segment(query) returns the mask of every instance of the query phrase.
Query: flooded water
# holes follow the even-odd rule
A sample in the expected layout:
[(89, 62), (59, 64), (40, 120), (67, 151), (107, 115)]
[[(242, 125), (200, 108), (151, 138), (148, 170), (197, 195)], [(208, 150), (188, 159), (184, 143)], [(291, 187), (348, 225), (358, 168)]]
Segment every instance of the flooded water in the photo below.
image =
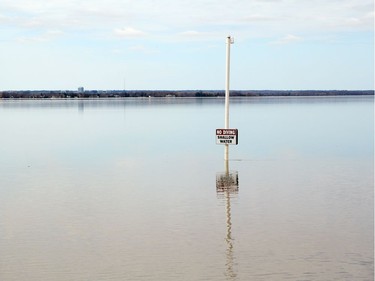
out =
[[(224, 99), (187, 99), (167, 98), (99, 100), (0, 100), (0, 280), (5, 281), (170, 280), (373, 280), (374, 220), (374, 115), (373, 97), (359, 97), (232, 98), (230, 126), (239, 130), (239, 145), (229, 147), (229, 162), (223, 162), (224, 147), (215, 143), (215, 129), (224, 127)], [(229, 188), (222, 181), (229, 173), (231, 182)]]

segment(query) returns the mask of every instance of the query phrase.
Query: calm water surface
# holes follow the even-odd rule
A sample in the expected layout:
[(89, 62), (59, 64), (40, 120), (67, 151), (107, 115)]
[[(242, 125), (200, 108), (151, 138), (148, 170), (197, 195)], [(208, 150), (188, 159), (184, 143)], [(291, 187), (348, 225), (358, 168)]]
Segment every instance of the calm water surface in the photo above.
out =
[(0, 280), (5, 281), (172, 280), (373, 280), (374, 220), (374, 114), (373, 97), (337, 97), (311, 98), (233, 98), (231, 102), (231, 127), (239, 129), (239, 145), (230, 147), (229, 171), (238, 177), (238, 185), (227, 191), (217, 187), (217, 181), (227, 168), (223, 160), (224, 147), (215, 144), (215, 129), (223, 127), (224, 99), (156, 99), (0, 101)]

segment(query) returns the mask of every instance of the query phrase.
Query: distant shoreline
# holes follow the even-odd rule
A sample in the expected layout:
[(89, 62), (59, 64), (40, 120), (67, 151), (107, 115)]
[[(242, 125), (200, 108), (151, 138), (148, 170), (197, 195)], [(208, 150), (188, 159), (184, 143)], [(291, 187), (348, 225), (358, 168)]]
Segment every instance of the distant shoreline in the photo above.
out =
[[(76, 98), (115, 98), (138, 97), (224, 97), (226, 93), (222, 90), (142, 90), (111, 90), (107, 91), (103, 90), (81, 90), (75, 91), (50, 91), (46, 90), (36, 91), (0, 91), (0, 99), (30, 99), (53, 98), (59, 99)], [(284, 96), (351, 96), (374, 95), (374, 90), (233, 90), (229, 93), (233, 97), (261, 97)]]

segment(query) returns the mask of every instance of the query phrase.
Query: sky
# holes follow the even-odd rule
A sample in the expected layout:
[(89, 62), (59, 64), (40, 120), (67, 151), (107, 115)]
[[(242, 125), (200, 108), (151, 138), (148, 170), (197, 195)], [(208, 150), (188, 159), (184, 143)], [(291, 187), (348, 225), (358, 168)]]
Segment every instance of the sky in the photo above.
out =
[(234, 43), (231, 47), (231, 89), (242, 90), (359, 90), (374, 89), (374, 0), (168, 0), (0, 0), (0, 90), (76, 90), (79, 86), (89, 90), (218, 90), (225, 88), (225, 69), (226, 39), (228, 35), (234, 37)]

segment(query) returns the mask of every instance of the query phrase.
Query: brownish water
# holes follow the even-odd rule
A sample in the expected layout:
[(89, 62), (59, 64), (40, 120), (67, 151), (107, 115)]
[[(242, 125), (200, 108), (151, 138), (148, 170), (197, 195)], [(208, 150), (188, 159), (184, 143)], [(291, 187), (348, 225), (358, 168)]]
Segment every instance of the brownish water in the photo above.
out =
[(215, 144), (215, 129), (222, 127), (224, 111), (223, 99), (143, 99), (84, 101), (0, 101), (0, 281), (129, 280), (368, 280), (373, 280), (373, 198), (374, 192), (373, 97), (338, 97), (333, 98), (283, 98), (233, 99), (231, 107), (231, 125), (239, 130), (239, 145), (230, 147), (229, 170), (238, 176), (238, 186), (228, 190), (217, 189), (216, 178), (227, 169), (223, 160), (223, 147)]

